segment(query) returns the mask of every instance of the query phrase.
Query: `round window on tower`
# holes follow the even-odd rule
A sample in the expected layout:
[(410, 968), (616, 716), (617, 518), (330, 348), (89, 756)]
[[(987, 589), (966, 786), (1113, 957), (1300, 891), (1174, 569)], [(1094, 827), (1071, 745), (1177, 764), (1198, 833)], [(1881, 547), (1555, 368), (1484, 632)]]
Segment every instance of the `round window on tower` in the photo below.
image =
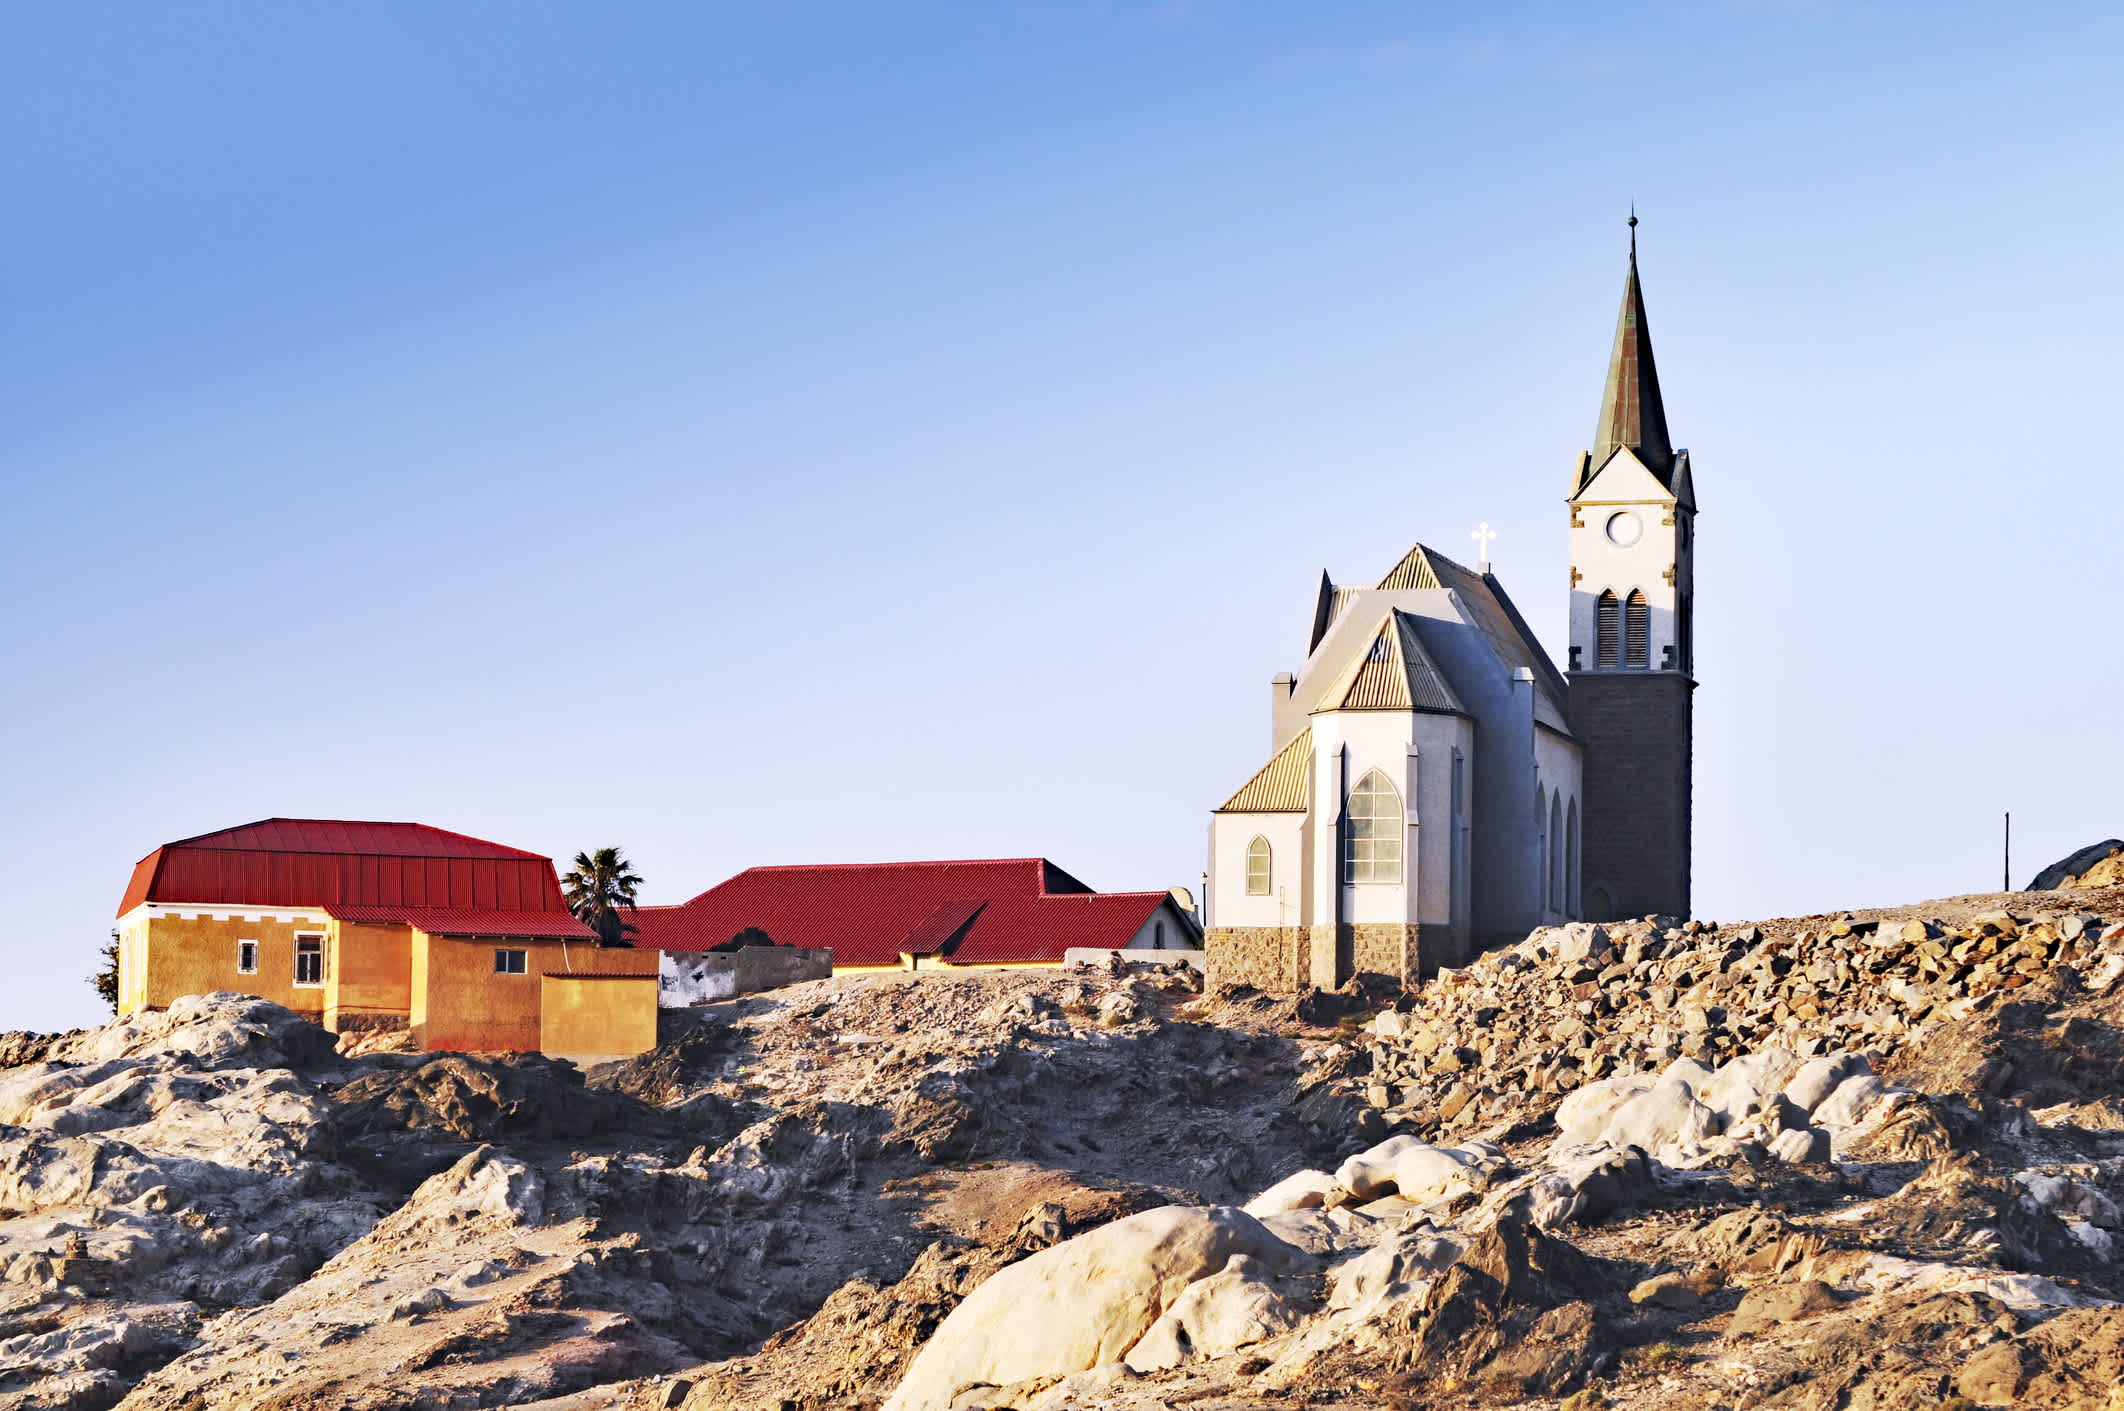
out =
[(1606, 522), (1605, 531), (1611, 542), (1619, 546), (1628, 547), (1635, 544), (1642, 535), (1642, 522), (1634, 512), (1623, 510), (1612, 514)]

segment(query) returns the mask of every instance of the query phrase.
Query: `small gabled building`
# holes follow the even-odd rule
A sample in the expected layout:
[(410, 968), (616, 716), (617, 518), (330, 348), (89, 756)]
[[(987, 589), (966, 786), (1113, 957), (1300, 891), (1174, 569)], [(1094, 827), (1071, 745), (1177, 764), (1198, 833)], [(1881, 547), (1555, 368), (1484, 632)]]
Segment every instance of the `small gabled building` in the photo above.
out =
[[(644, 1006), (653, 1043), (656, 957), (631, 947), (608, 948), (568, 911), (551, 858), (418, 823), (274, 818), (164, 844), (137, 863), (119, 908), (119, 1013), (161, 1008), (183, 995), (224, 990), (253, 994), (312, 1015), (333, 1032), (372, 1027), (407, 1027), (422, 1050), (529, 1051), (548, 1049), (542, 1023), (554, 976), (568, 1009), (570, 1042), (607, 1032), (630, 1044), (640, 1036)], [(638, 983), (581, 984), (591, 975), (633, 977)]]
[(1193, 913), (1170, 892), (1098, 893), (1045, 858), (998, 860), (775, 866), (750, 868), (678, 906), (644, 906), (629, 914), (637, 944), (666, 953), (668, 974), (684, 955), (724, 948), (750, 929), (764, 932), (776, 945), (832, 950), (834, 971), (966, 967), (1060, 966), (1070, 949), (1194, 949), (1201, 939)]

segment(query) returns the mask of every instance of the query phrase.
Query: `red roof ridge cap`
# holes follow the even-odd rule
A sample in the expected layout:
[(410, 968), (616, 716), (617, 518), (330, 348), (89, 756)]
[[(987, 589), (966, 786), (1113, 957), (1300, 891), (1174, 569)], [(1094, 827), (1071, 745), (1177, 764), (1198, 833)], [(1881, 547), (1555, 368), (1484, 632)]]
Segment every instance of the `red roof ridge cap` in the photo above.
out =
[(1054, 866), (1049, 858), (1036, 856), (1024, 857), (959, 859), (939, 859), (852, 863), (819, 863), (771, 864), (749, 867), (734, 876), (741, 876), (753, 872), (818, 871), (837, 869), (926, 868), (961, 866), (991, 866), (1041, 863)]
[[(275, 824), (325, 824), (345, 827), (414, 828), (495, 849), (518, 857), (553, 862), (551, 857), (454, 830), (412, 820), (386, 820), (274, 816), (210, 830), (197, 835), (160, 844), (141, 858), (142, 862), (167, 848), (192, 847), (206, 839)], [(208, 847), (197, 850), (241, 852), (286, 850), (231, 847)], [(420, 857), (424, 854), (362, 851), (363, 856)]]

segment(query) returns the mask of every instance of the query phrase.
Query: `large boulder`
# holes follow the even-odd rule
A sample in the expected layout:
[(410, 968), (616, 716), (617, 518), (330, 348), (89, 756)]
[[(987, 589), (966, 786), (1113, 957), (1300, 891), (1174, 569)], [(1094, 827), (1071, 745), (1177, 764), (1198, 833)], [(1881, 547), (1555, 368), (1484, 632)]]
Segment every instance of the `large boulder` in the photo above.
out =
[(1470, 1144), (1455, 1148), (1438, 1148), (1400, 1134), (1344, 1161), (1335, 1173), (1335, 1181), (1362, 1202), (1396, 1194), (1420, 1205), (1480, 1191), (1506, 1162), (1500, 1149), (1486, 1144)]
[(1256, 1259), (1238, 1254), (1220, 1271), (1190, 1284), (1126, 1354), (1125, 1363), (1134, 1371), (1145, 1372), (1174, 1367), (1193, 1360), (1216, 1358), (1293, 1329), (1306, 1309), (1285, 1293)]
[(1672, 1145), (1700, 1142), (1718, 1133), (1723, 1125), (1717, 1113), (1698, 1101), (1690, 1083), (1680, 1076), (1668, 1076), (1616, 1108), (1599, 1140), (1619, 1149), (1634, 1146), (1651, 1153)]
[(1334, 1177), (1326, 1172), (1308, 1169), (1300, 1171), (1279, 1181), (1251, 1199), (1242, 1207), (1246, 1213), (1261, 1219), (1291, 1212), (1321, 1208), (1328, 1196), (1340, 1189)]
[(1168, 1206), (1127, 1217), (1034, 1254), (994, 1275), (954, 1309), (923, 1348), (883, 1411), (946, 1411), (961, 1390), (1067, 1375), (1122, 1360), (1194, 1282), (1226, 1269), (1236, 1255), (1250, 1256), (1270, 1272), (1292, 1267), (1306, 1256), (1271, 1235), (1256, 1219), (1235, 1208)]
[(2112, 838), (2082, 848), (2050, 865), (2037, 874), (2025, 890), (2030, 891), (2056, 890), (2064, 886), (2068, 877), (2076, 878), (2124, 847), (2124, 840)]
[(1649, 1073), (1632, 1073), (1586, 1084), (1567, 1095), (1559, 1105), (1554, 1118), (1559, 1145), (1574, 1146), (1597, 1141), (1619, 1107), (1651, 1089), (1657, 1079)]
[(179, 997), (164, 1011), (143, 1011), (52, 1045), (48, 1060), (84, 1064), (167, 1055), (182, 1059), (187, 1067), (197, 1070), (241, 1068), (304, 1068), (336, 1061), (336, 1038), (311, 1019), (272, 1002), (236, 992), (220, 991)]

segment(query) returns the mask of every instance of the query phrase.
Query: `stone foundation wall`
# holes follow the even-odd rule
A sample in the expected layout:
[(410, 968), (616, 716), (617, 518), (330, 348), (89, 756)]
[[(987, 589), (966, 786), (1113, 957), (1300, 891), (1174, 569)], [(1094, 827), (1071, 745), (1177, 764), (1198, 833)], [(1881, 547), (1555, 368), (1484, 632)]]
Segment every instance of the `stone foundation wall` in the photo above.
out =
[(1289, 993), (1304, 988), (1310, 967), (1309, 927), (1232, 927), (1209, 929), (1204, 938), (1207, 986), (1246, 984), (1270, 993)]
[(1213, 928), (1205, 937), (1208, 985), (1247, 984), (1272, 993), (1294, 993), (1310, 987), (1334, 989), (1359, 973), (1383, 974), (1412, 985), (1444, 968), (1463, 966), (1475, 951), (1465, 933), (1451, 926), (1366, 923), (1339, 927)]

